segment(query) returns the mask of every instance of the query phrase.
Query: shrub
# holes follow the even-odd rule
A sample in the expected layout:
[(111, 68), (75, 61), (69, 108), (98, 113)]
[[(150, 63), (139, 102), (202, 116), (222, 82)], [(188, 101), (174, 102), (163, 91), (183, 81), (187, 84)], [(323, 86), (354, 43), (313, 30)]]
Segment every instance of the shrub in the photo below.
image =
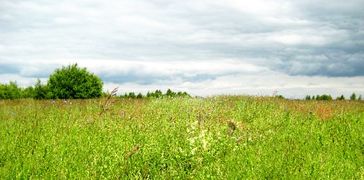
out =
[(180, 92), (175, 92), (170, 89), (168, 89), (164, 95), (161, 90), (157, 90), (154, 92), (148, 92), (146, 95), (147, 98), (161, 98), (166, 97), (170, 98), (177, 97), (191, 97), (187, 92), (183, 92), (179, 91)]
[(141, 93), (137, 93), (139, 94), (135, 97), (139, 99), (143, 98), (143, 95)]
[(178, 97), (191, 97), (187, 92), (183, 92), (179, 91), (177, 94)]
[(350, 96), (350, 100), (356, 100), (356, 94), (354, 93)]
[(81, 99), (101, 97), (102, 93), (102, 88), (103, 84), (100, 78), (93, 74), (87, 71), (86, 68), (78, 68), (77, 64), (73, 64), (66, 67), (62, 67), (61, 69), (57, 69), (52, 75), (50, 75), (47, 87), (49, 90), (52, 98), (71, 99)]
[(21, 91), (21, 97), (24, 98), (34, 98), (35, 96), (35, 89), (31, 86), (30, 86), (26, 88)]
[(128, 95), (129, 98), (135, 98), (136, 96), (134, 92), (130, 92)]
[(168, 97), (175, 97), (176, 95), (177, 94), (170, 89), (168, 89), (165, 95)]
[(340, 95), (342, 96), (336, 98), (336, 100), (345, 100), (345, 99), (344, 95)]
[(321, 95), (318, 95), (316, 96), (316, 100), (332, 100), (332, 99), (331, 95), (324, 94), (320, 96)]
[(21, 98), (21, 90), (16, 83), (17, 82), (9, 82), (9, 84), (0, 84), (0, 99), (16, 99)]
[(52, 95), (47, 85), (43, 85), (39, 79), (38, 79), (35, 85), (34, 90), (34, 98), (37, 99), (47, 99), (52, 98)]
[(311, 100), (311, 96), (309, 95), (308, 94), (305, 98), (305, 100)]
[(161, 90), (156, 90), (154, 93), (153, 92), (151, 97), (154, 97), (159, 98), (163, 96), (163, 94)]

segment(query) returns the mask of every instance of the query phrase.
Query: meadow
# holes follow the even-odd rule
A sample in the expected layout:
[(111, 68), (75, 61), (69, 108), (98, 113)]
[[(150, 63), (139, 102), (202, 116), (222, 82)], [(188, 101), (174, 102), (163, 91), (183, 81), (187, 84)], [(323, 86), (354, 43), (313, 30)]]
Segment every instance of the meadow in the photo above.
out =
[(146, 178), (155, 179), (277, 179), (364, 179), (364, 101), (317, 101), (289, 100), (267, 97), (223, 96), (206, 98), (183, 98), (119, 99), (98, 99), (62, 101), (24, 99), (20, 100), (0, 100), (0, 179), (142, 179)]

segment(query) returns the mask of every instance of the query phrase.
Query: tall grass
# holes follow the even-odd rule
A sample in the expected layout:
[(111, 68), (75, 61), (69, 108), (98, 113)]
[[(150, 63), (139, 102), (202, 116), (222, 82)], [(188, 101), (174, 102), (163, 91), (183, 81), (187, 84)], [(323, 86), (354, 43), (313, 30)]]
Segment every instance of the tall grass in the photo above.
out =
[(109, 178), (113, 179), (120, 178), (125, 179), (136, 178), (175, 179), (209, 178), (228, 179), (252, 178), (297, 179), (305, 178), (346, 179), (364, 179), (364, 104), (359, 102), (337, 101), (330, 102), (296, 101), (257, 97), (214, 97), (205, 99), (196, 99), (190, 98), (117, 100), (100, 113), (100, 105), (106, 100), (74, 100), (69, 102), (57, 101), (14, 100), (0, 101), (0, 179), (29, 178), (58, 178), (62, 179), (77, 178), (92, 179)]

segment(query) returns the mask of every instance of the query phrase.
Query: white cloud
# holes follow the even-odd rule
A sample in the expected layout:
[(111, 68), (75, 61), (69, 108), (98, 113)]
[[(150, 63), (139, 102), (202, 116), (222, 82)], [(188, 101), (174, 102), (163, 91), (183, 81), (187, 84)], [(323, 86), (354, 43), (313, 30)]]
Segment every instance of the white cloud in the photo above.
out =
[(310, 36), (298, 34), (285, 34), (281, 35), (275, 35), (271, 37), (272, 40), (276, 42), (288, 45), (324, 45), (326, 41), (326, 39), (320, 36)]

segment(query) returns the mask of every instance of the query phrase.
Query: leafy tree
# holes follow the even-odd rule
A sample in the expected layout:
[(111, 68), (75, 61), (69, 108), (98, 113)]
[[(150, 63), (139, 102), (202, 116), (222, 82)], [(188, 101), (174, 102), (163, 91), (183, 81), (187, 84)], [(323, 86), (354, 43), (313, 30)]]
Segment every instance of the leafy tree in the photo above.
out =
[(6, 85), (2, 84), (0, 84), (0, 99), (6, 99), (6, 96), (7, 98), (5, 91), (6, 93)]
[(22, 98), (34, 98), (35, 96), (35, 89), (31, 86), (28, 87), (22, 90), (21, 94)]
[(161, 90), (157, 90), (154, 92), (149, 92), (147, 93), (147, 97), (159, 98), (163, 97), (163, 94)]
[(62, 67), (61, 69), (56, 69), (54, 73), (50, 75), (47, 86), (51, 94), (52, 98), (69, 99), (81, 99), (101, 97), (102, 93), (102, 88), (103, 84), (100, 78), (93, 74), (87, 71), (86, 68), (79, 68), (77, 64), (73, 64), (66, 67)]
[(147, 98), (154, 98), (171, 97), (191, 97), (187, 92), (183, 92), (179, 91), (180, 92), (175, 92), (170, 89), (168, 89), (164, 95), (161, 90), (157, 90), (154, 92), (148, 92), (146, 95)]
[(52, 97), (51, 92), (49, 90), (47, 85), (43, 85), (39, 79), (38, 79), (35, 85), (34, 90), (34, 98), (37, 99), (47, 99)]
[(318, 95), (316, 96), (316, 100), (332, 100), (332, 99), (331, 95), (324, 94), (320, 96), (321, 95)]
[(136, 96), (134, 92), (130, 92), (128, 95), (129, 98), (136, 98)]
[(356, 100), (356, 94), (354, 93), (350, 96), (350, 100)]
[(10, 82), (8, 88), (9, 86), (9, 90), (12, 97), (12, 99), (16, 99), (21, 98), (21, 88), (19, 88), (16, 82)]
[(316, 95), (315, 100), (321, 100), (321, 96), (320, 95)]
[(139, 99), (143, 98), (143, 95), (141, 93), (137, 93), (139, 94), (135, 97)]
[(359, 102), (360, 101), (362, 100), (362, 96), (360, 95), (358, 98)]
[(308, 94), (305, 98), (305, 100), (311, 100), (311, 96), (309, 95)]
[(183, 92), (182, 95), (186, 97), (191, 97), (191, 95), (186, 92)]
[(331, 95), (325, 95), (327, 94), (323, 95), (323, 100), (333, 100), (333, 99)]
[(10, 84), (0, 84), (0, 99), (16, 99), (21, 98), (21, 88), (19, 88), (16, 82), (12, 82), (12, 81), (8, 83)]
[(335, 98), (338, 100), (345, 100), (345, 99), (344, 95), (340, 95), (342, 96)]
[(168, 97), (175, 97), (176, 95), (177, 94), (170, 89), (168, 89), (165, 95)]
[(163, 94), (161, 90), (156, 90), (154, 94), (155, 96), (154, 97), (158, 98), (163, 96)]
[(120, 95), (119, 97), (123, 98), (127, 98), (128, 97), (128, 93), (123, 94), (125, 95)]
[(183, 92), (179, 91), (177, 94), (178, 97), (191, 97), (187, 92)]

